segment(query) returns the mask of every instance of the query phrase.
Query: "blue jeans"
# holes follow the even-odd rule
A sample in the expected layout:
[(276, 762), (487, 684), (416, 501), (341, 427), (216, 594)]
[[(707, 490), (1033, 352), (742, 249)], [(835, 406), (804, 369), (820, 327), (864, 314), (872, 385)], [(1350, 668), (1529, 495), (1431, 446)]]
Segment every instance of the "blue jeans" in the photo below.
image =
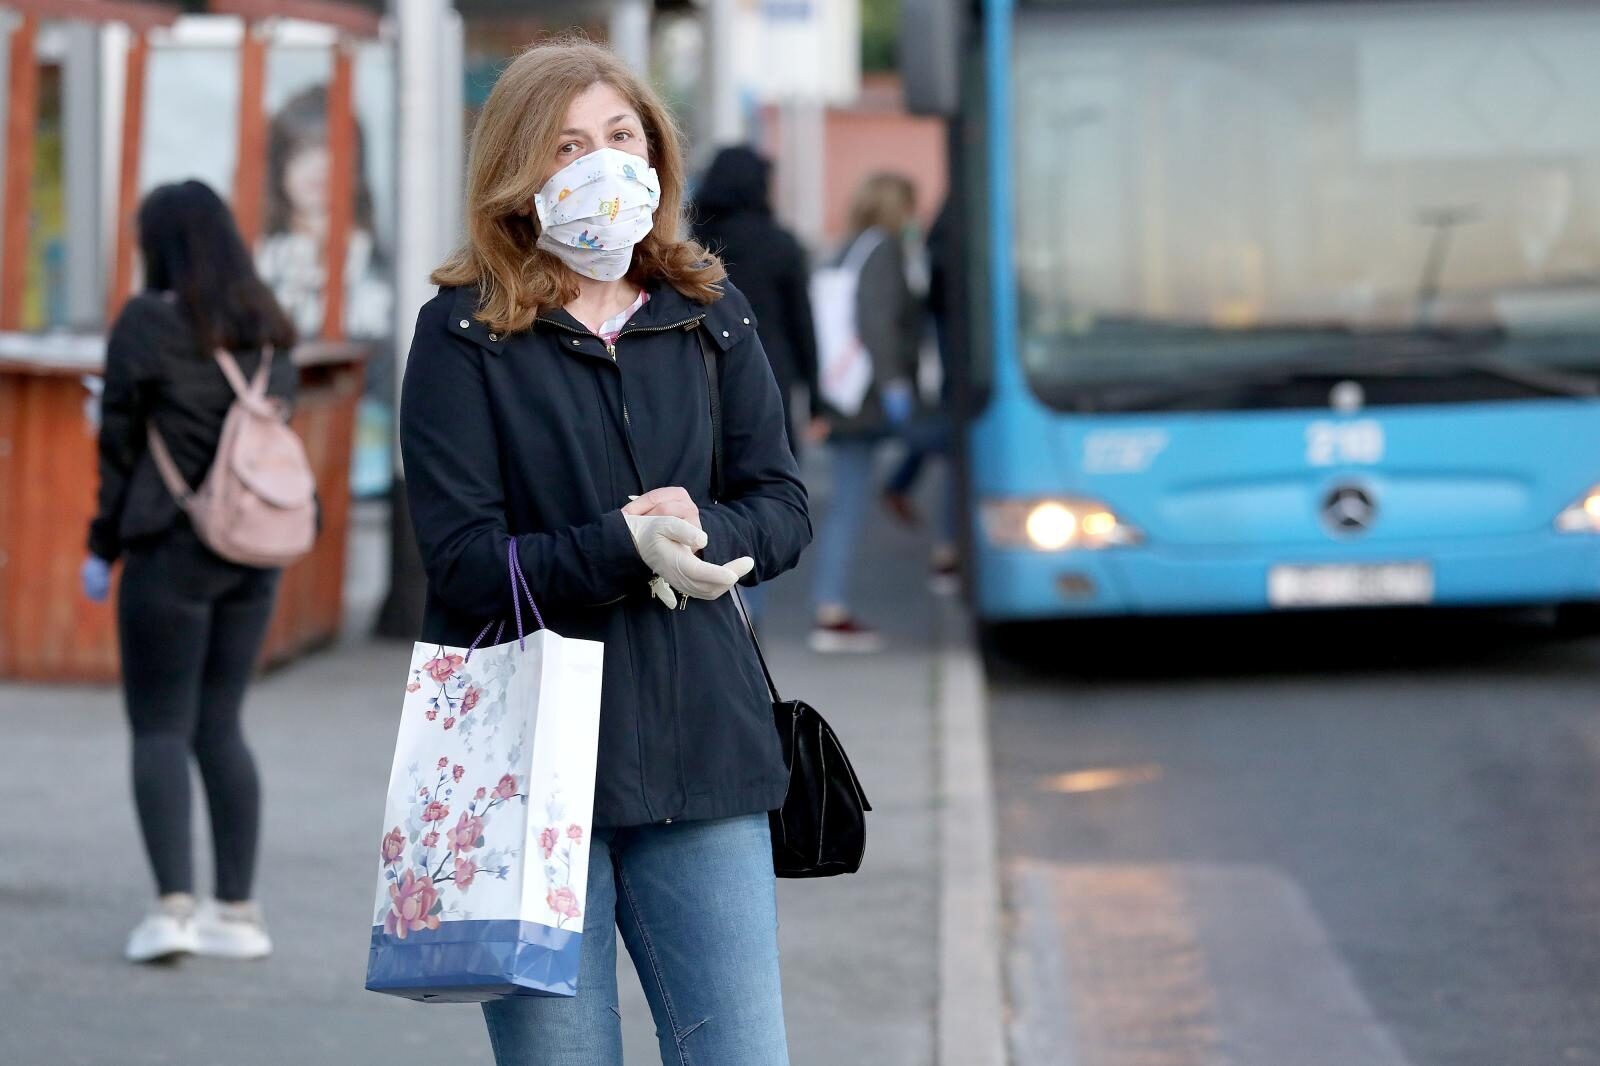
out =
[(945, 545), (952, 545), (956, 538), (959, 521), (954, 472), (950, 467), (952, 430), (947, 417), (941, 411), (914, 422), (902, 435), (907, 451), (884, 485), (885, 491), (902, 495), (911, 495), (927, 461), (932, 458), (944, 459), (945, 477), (935, 533)]
[(831, 495), (817, 536), (811, 600), (815, 607), (848, 607), (847, 593), (856, 550), (873, 492), (873, 472), (879, 443), (871, 439), (848, 439), (829, 442), (832, 477)]
[(497, 1066), (622, 1066), (623, 1046), (616, 973), (618, 928), (639, 975), (654, 1018), (663, 1063), (672, 1066), (787, 1066), (788, 1056), (780, 987), (775, 889), (768, 819), (766, 813), (716, 820), (596, 830), (592, 845), (577, 997), (517, 997), (485, 1003), (483, 1008)]

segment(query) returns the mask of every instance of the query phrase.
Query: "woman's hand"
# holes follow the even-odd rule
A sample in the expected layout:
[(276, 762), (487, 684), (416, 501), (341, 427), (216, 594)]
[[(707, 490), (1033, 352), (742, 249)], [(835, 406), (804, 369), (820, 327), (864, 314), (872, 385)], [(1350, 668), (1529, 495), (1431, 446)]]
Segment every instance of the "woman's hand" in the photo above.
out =
[(91, 554), (85, 558), (80, 571), (81, 582), (85, 596), (91, 601), (102, 602), (107, 599), (110, 589), (110, 574), (111, 564), (95, 555)]
[(652, 582), (652, 592), (668, 608), (678, 607), (677, 593), (685, 594), (695, 599), (714, 600), (724, 595), (754, 568), (754, 563), (751, 557), (741, 557), (723, 565), (716, 565), (699, 558), (697, 554), (707, 546), (707, 536), (704, 531), (677, 516), (629, 515), (625, 513), (624, 517), (638, 553), (659, 580)]
[(622, 509), (624, 515), (679, 518), (698, 529), (702, 528), (698, 508), (687, 491), (680, 487), (667, 487), (654, 490), (641, 496), (631, 498), (631, 502)]

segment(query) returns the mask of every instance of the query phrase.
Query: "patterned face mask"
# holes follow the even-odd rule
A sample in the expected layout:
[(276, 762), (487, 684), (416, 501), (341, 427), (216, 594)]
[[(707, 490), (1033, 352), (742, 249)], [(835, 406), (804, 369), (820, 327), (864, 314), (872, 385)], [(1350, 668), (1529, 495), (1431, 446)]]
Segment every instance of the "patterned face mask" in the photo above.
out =
[(653, 213), (661, 198), (657, 173), (638, 156), (607, 147), (574, 161), (554, 175), (533, 199), (541, 231), (537, 245), (560, 258), (567, 266), (587, 278), (610, 281), (624, 277), (630, 265), (633, 247), (649, 233), (653, 224)]

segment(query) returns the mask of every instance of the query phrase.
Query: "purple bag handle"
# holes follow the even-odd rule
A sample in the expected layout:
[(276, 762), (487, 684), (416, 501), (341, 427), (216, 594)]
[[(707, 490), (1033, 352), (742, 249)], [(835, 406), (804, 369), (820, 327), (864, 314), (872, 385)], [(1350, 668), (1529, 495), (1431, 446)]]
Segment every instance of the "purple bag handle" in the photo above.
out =
[[(525, 650), (525, 635), (521, 609), (522, 597), (526, 597), (538, 630), (546, 626), (521, 568), (515, 538), (511, 536), (508, 540), (508, 564), (519, 649)], [(469, 647), (464, 660), (469, 662), (471, 655), (496, 623), (490, 621), (480, 632)], [(496, 630), (495, 644), (499, 644), (506, 624), (502, 618)]]

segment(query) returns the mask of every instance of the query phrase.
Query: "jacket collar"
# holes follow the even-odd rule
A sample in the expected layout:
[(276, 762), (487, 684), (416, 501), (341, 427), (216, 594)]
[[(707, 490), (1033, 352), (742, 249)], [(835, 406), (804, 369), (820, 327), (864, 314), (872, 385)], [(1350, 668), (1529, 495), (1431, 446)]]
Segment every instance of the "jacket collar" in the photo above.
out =
[[(755, 331), (755, 322), (747, 303), (734, 291), (709, 304), (692, 301), (670, 286), (658, 281), (646, 286), (651, 298), (628, 322), (623, 334), (639, 331), (658, 331), (704, 319), (703, 324), (720, 350), (726, 351)], [(513, 335), (497, 333), (475, 317), (479, 293), (474, 285), (456, 289), (449, 324), (449, 330), (496, 354), (502, 353)], [(562, 308), (543, 313), (536, 319), (534, 329), (566, 330), (589, 334), (589, 330)]]

